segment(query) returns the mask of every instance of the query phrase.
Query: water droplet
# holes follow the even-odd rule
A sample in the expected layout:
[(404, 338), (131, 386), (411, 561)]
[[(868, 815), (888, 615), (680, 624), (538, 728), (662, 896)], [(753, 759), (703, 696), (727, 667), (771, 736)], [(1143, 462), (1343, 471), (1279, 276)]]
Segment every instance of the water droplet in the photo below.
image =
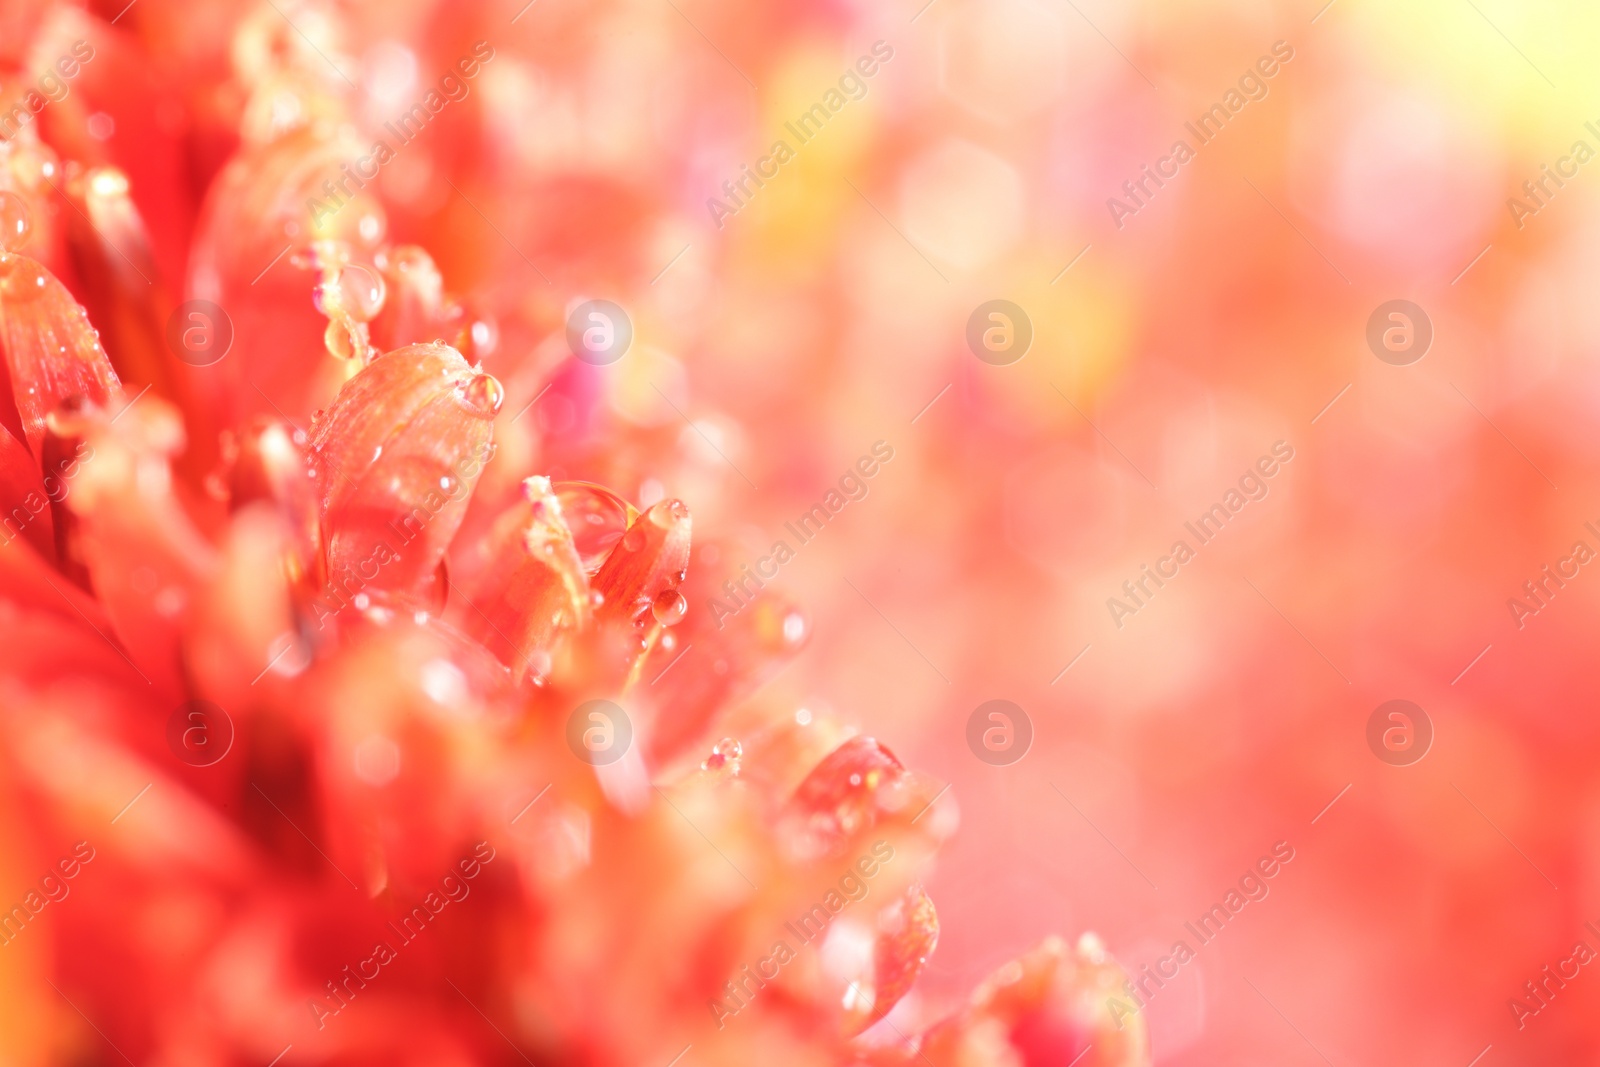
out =
[(664, 590), (656, 596), (652, 604), (652, 612), (656, 620), (664, 626), (673, 626), (684, 618), (688, 609), (687, 599), (675, 588)]
[(808, 626), (806, 617), (798, 611), (792, 611), (784, 617), (782, 624), (782, 636), (785, 643), (792, 645), (798, 644), (807, 634)]
[(599, 589), (590, 590), (589, 599), (592, 606), (597, 608), (605, 603), (605, 596)]
[(585, 570), (591, 576), (595, 574), (637, 516), (637, 512), (623, 499), (606, 488), (589, 482), (555, 482), (554, 491), (573, 539), (574, 546)]
[(357, 322), (369, 322), (381, 311), (386, 297), (385, 281), (377, 272), (357, 264), (351, 264), (342, 267), (334, 279), (320, 283), (313, 288), (313, 301), (319, 312), (331, 318), (344, 315)]
[(480, 374), (473, 377), (463, 388), (463, 400), (483, 418), (492, 418), (500, 409), (506, 396), (503, 387), (492, 375)]
[(0, 191), (0, 248), (9, 253), (20, 252), (27, 243), (31, 233), (31, 213), (25, 201), (17, 194), (7, 191)]
[(47, 270), (37, 262), (24, 256), (8, 255), (0, 257), (0, 297), (20, 303), (37, 299), (45, 292), (49, 276)]
[(702, 770), (710, 771), (725, 770), (730, 774), (735, 775), (739, 773), (743, 747), (737, 739), (727, 737), (722, 739), (713, 746), (711, 754), (701, 765)]
[(324, 344), (329, 353), (338, 359), (355, 359), (364, 357), (367, 348), (365, 338), (361, 335), (365, 326), (341, 314), (330, 320), (324, 332)]
[(351, 264), (341, 271), (337, 282), (343, 306), (350, 315), (361, 322), (370, 322), (382, 309), (386, 295), (386, 287), (382, 276), (376, 272), (358, 264)]

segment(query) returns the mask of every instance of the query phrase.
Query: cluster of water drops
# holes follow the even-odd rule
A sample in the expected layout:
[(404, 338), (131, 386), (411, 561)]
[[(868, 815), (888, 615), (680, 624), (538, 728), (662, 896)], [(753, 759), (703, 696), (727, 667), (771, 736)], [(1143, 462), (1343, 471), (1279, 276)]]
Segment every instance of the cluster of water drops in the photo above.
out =
[(21, 254), (32, 234), (32, 219), (30, 210), (25, 200), (16, 192), (0, 190), (0, 298), (19, 302), (33, 299), (45, 290), (47, 275), (42, 265)]
[(711, 772), (720, 772), (733, 776), (739, 775), (742, 753), (742, 745), (736, 738), (726, 737), (714, 744), (710, 755), (701, 764), (701, 770)]
[(320, 280), (313, 290), (313, 301), (318, 311), (330, 319), (324, 334), (324, 346), (333, 357), (350, 362), (353, 371), (365, 366), (373, 357), (368, 324), (382, 311), (387, 295), (385, 279), (375, 268), (352, 262), (350, 246), (343, 241), (320, 240), (313, 242), (309, 250), (296, 255), (293, 262), (298, 267), (320, 271)]

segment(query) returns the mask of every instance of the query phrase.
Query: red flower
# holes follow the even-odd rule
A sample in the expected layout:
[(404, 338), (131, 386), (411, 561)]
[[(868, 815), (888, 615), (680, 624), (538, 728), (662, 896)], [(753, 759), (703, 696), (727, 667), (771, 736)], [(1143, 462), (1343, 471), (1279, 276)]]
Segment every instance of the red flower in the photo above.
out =
[[(692, 549), (690, 509), (674, 498), (639, 507), (595, 484), (552, 480), (495, 452), (514, 421), (501, 382), (482, 369), (495, 344), (492, 320), (447, 294), (427, 252), (384, 242), (383, 207), (367, 192), (312, 225), (299, 208), (343, 152), (340, 107), (286, 59), (257, 76), (233, 157), (210, 182), (187, 263), (190, 303), (175, 311), (156, 249), (183, 244), (182, 233), (151, 232), (120, 171), (72, 158), (84, 139), (62, 131), (63, 162), (31, 126), (0, 149), (0, 337), (7, 372), (0, 412), (0, 640), (0, 757), (8, 885), (43, 879), (4, 919), (0, 963), (13, 993), (0, 1029), (0, 1057), (20, 1064), (123, 1054), (135, 1062), (511, 1062), (592, 1064), (745, 1063), (893, 1062), (1133, 1065), (1147, 1061), (1138, 1020), (1118, 1031), (1107, 1008), (1120, 974), (1088, 940), (1073, 953), (1052, 942), (998, 974), (966, 1007), (925, 1035), (904, 1032), (892, 1015), (937, 944), (938, 916), (918, 880), (955, 821), (953, 803), (876, 741), (760, 703), (737, 703), (804, 644), (804, 616), (771, 593), (726, 621), (686, 613), (686, 594), (719, 588), (725, 575)], [(526, 396), (561, 367), (501, 361)], [(83, 31), (117, 63), (133, 48), (94, 23)]]

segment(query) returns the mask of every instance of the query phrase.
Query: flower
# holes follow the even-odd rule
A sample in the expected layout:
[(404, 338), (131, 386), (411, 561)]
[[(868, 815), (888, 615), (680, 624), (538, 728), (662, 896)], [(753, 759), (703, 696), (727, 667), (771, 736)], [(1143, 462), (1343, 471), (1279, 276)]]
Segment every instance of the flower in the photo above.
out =
[[(938, 940), (938, 915), (920, 880), (957, 816), (940, 785), (842, 724), (745, 698), (801, 649), (808, 629), (798, 608), (770, 592), (727, 621), (687, 611), (727, 579), (715, 541), (695, 542), (689, 507), (671, 497), (640, 506), (596, 483), (549, 477), (496, 445), (521, 433), (491, 357), (518, 386), (578, 393), (565, 364), (498, 354), (491, 292), (451, 296), (426, 249), (387, 240), (384, 205), (368, 190), (307, 216), (300, 208), (351, 149), (348, 104), (308, 72), (306, 47), (263, 15), (237, 30), (238, 144), (199, 204), (182, 304), (170, 297), (159, 251), (181, 240), (147, 220), (122, 169), (79, 155), (83, 138), (28, 126), (0, 148), (0, 333), (10, 405), (0, 404), (0, 604), (4, 867), (22, 882), (35, 855), (49, 874), (0, 921), (0, 967), (15, 993), (0, 1031), (0, 1056), (21, 1064), (91, 1056), (101, 1040), (136, 1062), (469, 1062), (517, 1055), (537, 1064), (737, 1063), (1144, 1064), (1143, 1030), (1111, 1010), (1120, 973), (1090, 936), (1070, 950), (1053, 940), (1001, 971), (946, 1020), (897, 1015)], [(114, 58), (133, 47), (79, 13), (52, 13), (35, 30), (42, 43), (85, 33)], [(56, 842), (81, 842), (94, 861), (50, 866)]]

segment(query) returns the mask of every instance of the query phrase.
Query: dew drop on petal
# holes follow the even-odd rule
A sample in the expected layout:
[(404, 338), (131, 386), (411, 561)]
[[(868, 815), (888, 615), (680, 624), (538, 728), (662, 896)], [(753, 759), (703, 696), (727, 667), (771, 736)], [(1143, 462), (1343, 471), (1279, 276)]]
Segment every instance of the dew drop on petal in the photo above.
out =
[(652, 612), (656, 620), (664, 626), (673, 626), (683, 619), (687, 613), (689, 603), (676, 588), (662, 590), (654, 599), (652, 606)]
[(504, 387), (491, 375), (480, 373), (467, 382), (463, 390), (463, 398), (467, 405), (482, 417), (491, 418), (498, 412), (503, 404), (505, 396)]
[(356, 332), (361, 326), (341, 313), (330, 320), (324, 332), (324, 343), (327, 350), (332, 356), (341, 359), (353, 359), (363, 356), (366, 348), (364, 341)]
[(726, 770), (728, 774), (738, 775), (740, 768), (740, 759), (742, 755), (742, 745), (737, 739), (729, 737), (722, 739), (713, 746), (711, 754), (701, 765), (702, 770), (711, 771)]
[(47, 290), (48, 274), (46, 269), (36, 261), (22, 256), (0, 256), (0, 297), (20, 304), (40, 298)]
[(0, 248), (9, 253), (20, 252), (26, 244), (31, 234), (31, 213), (25, 201), (18, 194), (8, 191), (0, 191)]
[(574, 546), (585, 570), (591, 576), (596, 573), (638, 514), (621, 496), (591, 482), (556, 482), (553, 488), (566, 522), (572, 534)]
[(379, 273), (358, 264), (347, 265), (340, 273), (337, 282), (342, 306), (356, 321), (369, 322), (382, 310), (386, 296), (385, 281)]

